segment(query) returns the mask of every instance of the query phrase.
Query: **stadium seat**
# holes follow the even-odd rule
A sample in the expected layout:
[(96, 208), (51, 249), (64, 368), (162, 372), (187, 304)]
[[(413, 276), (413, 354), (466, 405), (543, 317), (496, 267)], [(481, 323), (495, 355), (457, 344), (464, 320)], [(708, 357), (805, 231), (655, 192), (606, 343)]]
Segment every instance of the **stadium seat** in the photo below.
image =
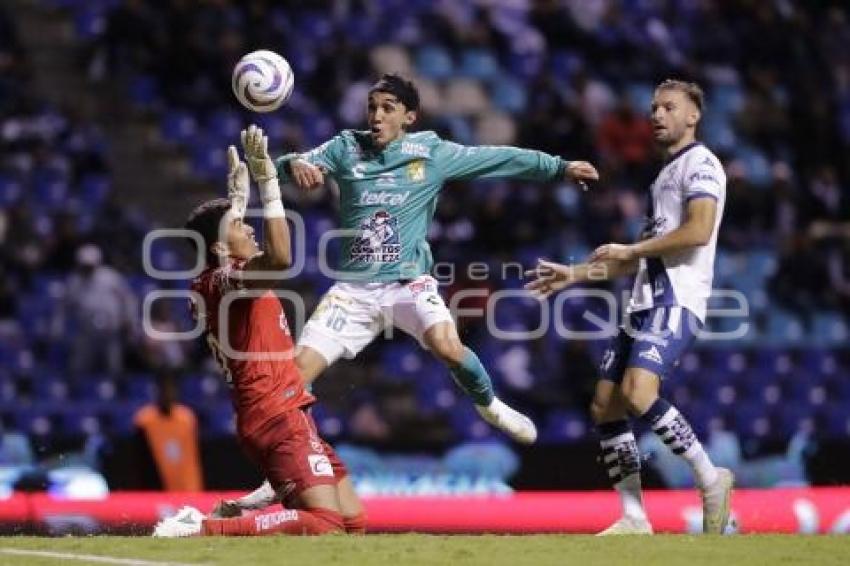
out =
[(820, 420), (818, 430), (822, 437), (838, 439), (847, 439), (850, 435), (850, 403), (832, 403), (821, 413), (822, 417)]
[(159, 85), (158, 81), (155, 77), (148, 75), (135, 75), (129, 80), (128, 89), (129, 99), (136, 105), (143, 108), (154, 106), (159, 100)]
[(124, 384), (126, 388), (126, 399), (129, 401), (145, 403), (146, 402), (152, 402), (155, 398), (155, 394), (156, 388), (153, 376), (149, 374), (131, 374), (127, 376)]
[(175, 109), (166, 111), (161, 121), (160, 131), (163, 139), (173, 143), (190, 146), (199, 134), (199, 130), (196, 118), (193, 113), (185, 110)]
[(759, 403), (738, 403), (734, 405), (734, 410), (730, 412), (734, 429), (741, 437), (748, 438), (765, 438), (773, 434), (773, 426), (770, 415), (763, 404)]
[(200, 433), (204, 436), (210, 437), (225, 436), (232, 436), (236, 433), (234, 413), (230, 402), (220, 401), (203, 406), (200, 411), (201, 421), (202, 425)]
[(103, 431), (102, 423), (98, 416), (97, 407), (100, 406), (96, 403), (74, 403), (66, 406), (57, 416), (58, 423), (61, 427), (61, 434), (67, 436), (80, 436), (84, 437), (99, 433)]
[(508, 77), (502, 77), (493, 82), (490, 95), (493, 106), (497, 109), (512, 114), (517, 114), (525, 110), (527, 102), (526, 91), (522, 84)]
[(200, 177), (207, 180), (212, 181), (220, 180), (225, 178), (227, 170), (226, 157), (226, 148), (218, 143), (212, 144), (206, 142), (196, 144), (193, 149), (192, 154), (192, 163), (193, 171)]
[(544, 444), (549, 443), (551, 444), (576, 442), (586, 438), (591, 429), (591, 426), (587, 419), (585, 412), (576, 410), (556, 410), (548, 413), (541, 428), (539, 442)]
[(217, 140), (220, 144), (233, 143), (239, 139), (241, 130), (245, 127), (241, 115), (237, 112), (230, 110), (217, 110), (204, 122), (204, 133), (207, 139)]
[(335, 412), (322, 403), (318, 403), (311, 408), (311, 415), (316, 423), (319, 434), (327, 441), (331, 442), (335, 440), (345, 433), (347, 420), (343, 414)]
[(427, 78), (437, 80), (446, 79), (454, 74), (454, 65), (451, 56), (447, 50), (441, 47), (432, 45), (420, 48), (416, 54), (416, 67), (419, 74)]
[(492, 52), (485, 49), (476, 48), (464, 50), (460, 56), (460, 63), (456, 73), (459, 76), (482, 80), (489, 80), (498, 78), (500, 71), (498, 61)]
[(79, 184), (79, 191), (81, 195), (83, 203), (90, 208), (97, 208), (103, 203), (111, 191), (111, 184), (109, 179), (106, 175), (88, 174), (82, 178)]
[(0, 175), (0, 205), (4, 206), (8, 206), (17, 202), (20, 198), (23, 192), (22, 186), (20, 182), (8, 176)]
[(833, 345), (838, 346), (846, 343), (850, 335), (846, 318), (837, 312), (820, 312), (815, 314), (812, 327), (810, 338), (812, 344), (821, 346), (825, 345), (829, 346)]

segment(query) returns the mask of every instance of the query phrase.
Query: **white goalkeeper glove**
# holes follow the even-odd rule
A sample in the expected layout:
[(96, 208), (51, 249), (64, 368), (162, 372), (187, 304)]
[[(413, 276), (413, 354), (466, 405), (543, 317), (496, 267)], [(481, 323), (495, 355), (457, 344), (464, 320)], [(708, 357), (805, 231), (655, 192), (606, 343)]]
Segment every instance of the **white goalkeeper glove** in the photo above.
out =
[(231, 209), (235, 216), (241, 219), (244, 218), (248, 203), (250, 194), (250, 182), (249, 173), (246, 164), (240, 160), (236, 147), (232, 145), (228, 147), (227, 155), (228, 165), (228, 175), (227, 180), (228, 198), (231, 204)]
[(241, 132), (242, 144), (251, 175), (258, 184), (260, 195), (264, 208), (264, 216), (268, 218), (285, 216), (281, 200), (281, 195), (275, 166), (268, 153), (268, 139), (262, 129), (252, 124), (248, 129)]

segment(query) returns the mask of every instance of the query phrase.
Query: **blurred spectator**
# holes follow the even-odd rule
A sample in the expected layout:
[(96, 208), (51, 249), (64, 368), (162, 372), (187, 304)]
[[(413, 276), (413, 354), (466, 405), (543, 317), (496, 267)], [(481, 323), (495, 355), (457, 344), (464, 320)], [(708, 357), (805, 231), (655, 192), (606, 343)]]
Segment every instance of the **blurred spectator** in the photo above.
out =
[(139, 317), (137, 301), (123, 276), (116, 270), (103, 264), (102, 252), (96, 245), (88, 244), (79, 248), (76, 254), (77, 270), (69, 277), (65, 299), (66, 328), (72, 329), (73, 333), (70, 366), (71, 371), (75, 376), (102, 368), (113, 375), (121, 374), (124, 368), (124, 342), (135, 335)]
[(27, 436), (23, 434), (5, 429), (0, 421), (0, 467), (21, 466), (29, 466), (35, 463), (34, 453)]
[[(191, 342), (171, 339), (160, 339), (151, 335), (145, 330), (142, 342), (143, 357), (148, 368), (158, 371), (166, 370), (171, 371), (184, 369), (187, 361), (187, 348), (191, 348)], [(162, 333), (175, 333), (179, 331), (178, 325), (170, 308), (171, 303), (161, 299), (154, 302), (151, 307), (150, 323), (153, 330)]]
[(654, 150), (654, 140), (652, 127), (645, 114), (638, 114), (627, 96), (622, 96), (615, 110), (606, 114), (599, 126), (597, 133), (597, 143), (599, 148), (603, 166), (637, 181), (641, 186), (650, 176), (647, 166), (652, 159)]
[(177, 402), (177, 387), (174, 375), (170, 373), (165, 373), (160, 376), (156, 402), (145, 405), (136, 412), (133, 420), (137, 431), (140, 456), (140, 475), (147, 471), (149, 476), (143, 480), (147, 488), (151, 488), (150, 468), (152, 463), (156, 473), (154, 484), (160, 486), (163, 491), (203, 491), (203, 480), (199, 450), (197, 420), (191, 408)]

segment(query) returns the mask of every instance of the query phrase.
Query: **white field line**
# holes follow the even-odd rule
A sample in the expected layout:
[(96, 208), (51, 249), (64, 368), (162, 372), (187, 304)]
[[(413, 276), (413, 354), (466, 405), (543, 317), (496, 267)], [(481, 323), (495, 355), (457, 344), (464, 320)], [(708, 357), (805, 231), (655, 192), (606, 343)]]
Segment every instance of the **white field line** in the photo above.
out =
[(204, 566), (198, 563), (190, 563), (166, 562), (127, 558), (123, 558), (95, 555), (67, 553), (48, 551), (27, 550), (8, 548), (0, 548), (0, 554), (37, 557), (50, 558), (54, 558), (58, 560), (77, 560), (98, 563), (111, 564), (127, 566)]

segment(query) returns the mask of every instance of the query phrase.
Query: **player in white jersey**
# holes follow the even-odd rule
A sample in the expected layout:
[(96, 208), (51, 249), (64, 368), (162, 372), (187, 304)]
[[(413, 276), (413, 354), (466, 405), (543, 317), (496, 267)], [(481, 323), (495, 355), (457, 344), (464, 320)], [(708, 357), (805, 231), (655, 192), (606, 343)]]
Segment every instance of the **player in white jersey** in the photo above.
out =
[(730, 470), (714, 467), (686, 419), (667, 401), (659, 396), (661, 379), (672, 370), (703, 324), (712, 283), (717, 237), (725, 201), (726, 178), (720, 161), (694, 137), (703, 107), (703, 93), (697, 84), (667, 79), (656, 88), (652, 103), (652, 120), (655, 138), (666, 154), (666, 163), (651, 186), (648, 226), (641, 241), (633, 244), (608, 244), (595, 249), (587, 264), (567, 266), (541, 260), (536, 269), (526, 273), (535, 278), (525, 286), (541, 298), (574, 283), (636, 274), (632, 294), (621, 329), (604, 354), (591, 412), (601, 438), (602, 460), (623, 504), (623, 516), (601, 534), (652, 534), (652, 528), (643, 507), (640, 479), (641, 459), (628, 418), (631, 414), (646, 423), (674, 453), (684, 458), (692, 468), (703, 498), (703, 528), (706, 533), (721, 533), (727, 524), (733, 478)]

